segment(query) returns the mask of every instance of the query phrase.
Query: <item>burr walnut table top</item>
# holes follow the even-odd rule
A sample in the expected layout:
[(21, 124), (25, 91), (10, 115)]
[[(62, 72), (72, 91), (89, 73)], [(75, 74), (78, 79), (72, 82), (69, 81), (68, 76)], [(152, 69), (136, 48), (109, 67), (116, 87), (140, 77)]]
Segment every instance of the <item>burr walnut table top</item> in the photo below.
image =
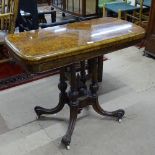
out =
[(5, 41), (8, 46), (10, 50), (10, 54), (20, 62), (25, 64), (30, 71), (35, 72), (41, 72), (49, 69), (50, 68), (54, 68), (64, 66), (69, 64), (101, 55), (123, 48), (130, 46), (135, 44), (145, 37), (145, 30), (137, 25), (115, 18), (108, 17), (104, 18), (93, 19), (86, 21), (72, 23), (65, 25), (58, 26), (41, 29), (33, 31), (25, 32), (17, 34), (11, 34), (6, 37)]

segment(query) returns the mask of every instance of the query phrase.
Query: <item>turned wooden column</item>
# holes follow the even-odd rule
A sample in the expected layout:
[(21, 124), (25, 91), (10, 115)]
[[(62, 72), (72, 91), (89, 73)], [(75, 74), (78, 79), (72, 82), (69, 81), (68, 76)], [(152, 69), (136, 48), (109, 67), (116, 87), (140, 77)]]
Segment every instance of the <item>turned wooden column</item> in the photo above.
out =
[(155, 0), (152, 0), (152, 3), (150, 13), (148, 28), (147, 30), (146, 43), (145, 47), (146, 53), (151, 54), (153, 56), (155, 56)]

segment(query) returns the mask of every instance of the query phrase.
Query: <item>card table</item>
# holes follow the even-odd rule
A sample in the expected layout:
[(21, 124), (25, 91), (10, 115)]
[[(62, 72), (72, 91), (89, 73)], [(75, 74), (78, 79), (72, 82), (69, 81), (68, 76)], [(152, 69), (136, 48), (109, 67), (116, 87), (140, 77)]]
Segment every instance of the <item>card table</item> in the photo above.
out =
[[(33, 31), (25, 32), (17, 34), (11, 34), (6, 37), (5, 41), (9, 49), (11, 56), (25, 68), (28, 72), (33, 73), (38, 73), (46, 71), (50, 69), (60, 68), (60, 81), (58, 87), (60, 91), (58, 105), (54, 108), (48, 109), (38, 106), (34, 109), (38, 117), (44, 114), (53, 114), (58, 112), (62, 110), (65, 104), (69, 105), (70, 111), (70, 118), (67, 132), (62, 139), (62, 143), (69, 149), (71, 141), (72, 134), (74, 129), (77, 117), (80, 112), (83, 108), (91, 105), (96, 112), (101, 115), (104, 116), (112, 117), (120, 121), (123, 117), (125, 113), (123, 109), (119, 109), (115, 111), (109, 112), (102, 109), (98, 101), (98, 97), (97, 92), (99, 87), (97, 78), (98, 74), (98, 57), (111, 52), (127, 47), (134, 45), (142, 40), (145, 36), (145, 30), (139, 26), (129, 22), (114, 18), (106, 17), (102, 18), (95, 19), (58, 26), (41, 29)], [(91, 68), (90, 79), (90, 84), (88, 87), (87, 78), (86, 65), (85, 65), (87, 61), (90, 61), (89, 67)], [(69, 84), (66, 81), (66, 68), (68, 68), (70, 76), (69, 80), (70, 80)], [(76, 67), (76, 63), (80, 63), (80, 71), (77, 72)], [(70, 85), (69, 91), (67, 93), (67, 86)]]

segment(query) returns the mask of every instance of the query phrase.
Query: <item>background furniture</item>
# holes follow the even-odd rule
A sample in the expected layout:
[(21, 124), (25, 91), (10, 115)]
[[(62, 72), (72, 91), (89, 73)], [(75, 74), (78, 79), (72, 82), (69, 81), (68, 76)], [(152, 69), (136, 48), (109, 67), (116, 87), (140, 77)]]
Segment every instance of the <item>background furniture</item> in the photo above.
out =
[(136, 7), (138, 5), (140, 5), (140, 9), (139, 13), (137, 13), (139, 17), (141, 22), (147, 22), (149, 19), (149, 15), (151, 3), (151, 0), (136, 0), (135, 3)]
[(97, 16), (98, 14), (98, 0), (52, 0), (52, 5), (57, 8), (63, 11), (63, 12), (67, 12), (73, 15), (78, 16), (84, 17), (89, 16)]
[(151, 8), (150, 13), (149, 21), (147, 31), (146, 40), (145, 49), (145, 53), (150, 55), (154, 57), (155, 57), (155, 0), (152, 0)]
[(143, 3), (143, 5), (147, 7), (151, 7), (151, 4), (152, 0), (144, 0)]
[(127, 15), (135, 13), (133, 12), (136, 11), (140, 9), (139, 7), (135, 6), (132, 5), (127, 3), (127, 0), (124, 2), (125, 1), (121, 2), (106, 3), (103, 7), (103, 15), (104, 17), (107, 16), (107, 11), (109, 11), (116, 14), (118, 17), (119, 18), (127, 18)]
[(104, 5), (103, 10), (103, 16), (107, 16), (107, 12), (111, 12), (117, 15), (118, 18), (121, 18), (126, 20), (131, 21), (137, 24), (138, 25), (144, 26), (144, 24), (148, 21), (149, 15), (149, 9), (150, 11), (149, 7), (151, 0), (135, 0), (135, 6), (132, 5), (127, 3), (127, 0), (126, 2), (122, 2), (108, 3)]
[[(39, 28), (38, 17), (37, 1), (35, 0), (20, 0), (19, 3), (19, 9), (18, 14), (17, 23), (19, 27), (19, 31), (21, 32), (25, 30), (30, 31), (28, 30), (37, 29)], [(21, 11), (21, 10), (30, 14), (31, 15), (31, 19), (30, 20), (26, 20), (28, 19), (23, 17), (25, 16), (22, 16)]]
[(16, 19), (18, 11), (18, 0), (0, 0), (0, 63), (1, 63), (5, 62), (9, 60), (8, 58), (5, 58), (6, 50), (4, 47), (4, 40), (5, 36), (9, 33), (14, 33), (16, 21)]
[(55, 22), (56, 20), (56, 11), (54, 10), (38, 10), (37, 4), (37, 0), (29, 0), (31, 1), (25, 0), (20, 0), (19, 5), (19, 9), (17, 23), (19, 27), (19, 31), (21, 32), (25, 30), (29, 31), (30, 30), (37, 29), (39, 28), (39, 24), (42, 23), (47, 23), (45, 16), (46, 14), (50, 14), (51, 16), (51, 22)]
[(17, 15), (18, 9), (18, 0), (0, 0), (0, 29), (1, 31), (5, 31), (9, 33), (13, 33), (15, 29), (15, 23)]
[(98, 9), (98, 16), (101, 17), (103, 16), (103, 8), (105, 4), (115, 2), (118, 0), (99, 0)]

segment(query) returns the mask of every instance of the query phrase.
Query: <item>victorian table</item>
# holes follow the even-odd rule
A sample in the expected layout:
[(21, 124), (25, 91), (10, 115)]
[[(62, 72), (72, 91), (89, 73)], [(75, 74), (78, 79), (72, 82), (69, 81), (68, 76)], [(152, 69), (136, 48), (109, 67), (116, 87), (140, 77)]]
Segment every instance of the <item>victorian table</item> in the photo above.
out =
[[(95, 111), (101, 115), (106, 116), (113, 117), (117, 119), (117, 120), (121, 120), (125, 112), (121, 109), (114, 111), (110, 112), (103, 110), (99, 104), (97, 92), (98, 88), (97, 74), (98, 64), (98, 56), (124, 48), (135, 44), (139, 42), (145, 35), (144, 29), (129, 22), (113, 18), (108, 17), (96, 19), (80, 22), (73, 23), (61, 26), (57, 26), (39, 30), (26, 32), (15, 34), (8, 35), (5, 40), (8, 47), (13, 58), (19, 62), (25, 69), (31, 73), (43, 72), (50, 69), (56, 68), (60, 68), (60, 82), (58, 86), (60, 93), (58, 105), (52, 109), (48, 109), (40, 107), (39, 106), (35, 107), (35, 111), (38, 117), (44, 114), (53, 114), (58, 112), (63, 109), (64, 105), (68, 104), (70, 108), (70, 119), (68, 129), (66, 133), (62, 139), (62, 143), (69, 149), (71, 138), (75, 125), (78, 113), (85, 107), (91, 105)], [(90, 87), (86, 83), (87, 78), (86, 74), (87, 74), (85, 66), (87, 60), (91, 60)], [(69, 70), (70, 89), (67, 93), (67, 85), (65, 73), (67, 67)], [(78, 62), (80, 62), (81, 67), (80, 71), (77, 72), (75, 65)]]

